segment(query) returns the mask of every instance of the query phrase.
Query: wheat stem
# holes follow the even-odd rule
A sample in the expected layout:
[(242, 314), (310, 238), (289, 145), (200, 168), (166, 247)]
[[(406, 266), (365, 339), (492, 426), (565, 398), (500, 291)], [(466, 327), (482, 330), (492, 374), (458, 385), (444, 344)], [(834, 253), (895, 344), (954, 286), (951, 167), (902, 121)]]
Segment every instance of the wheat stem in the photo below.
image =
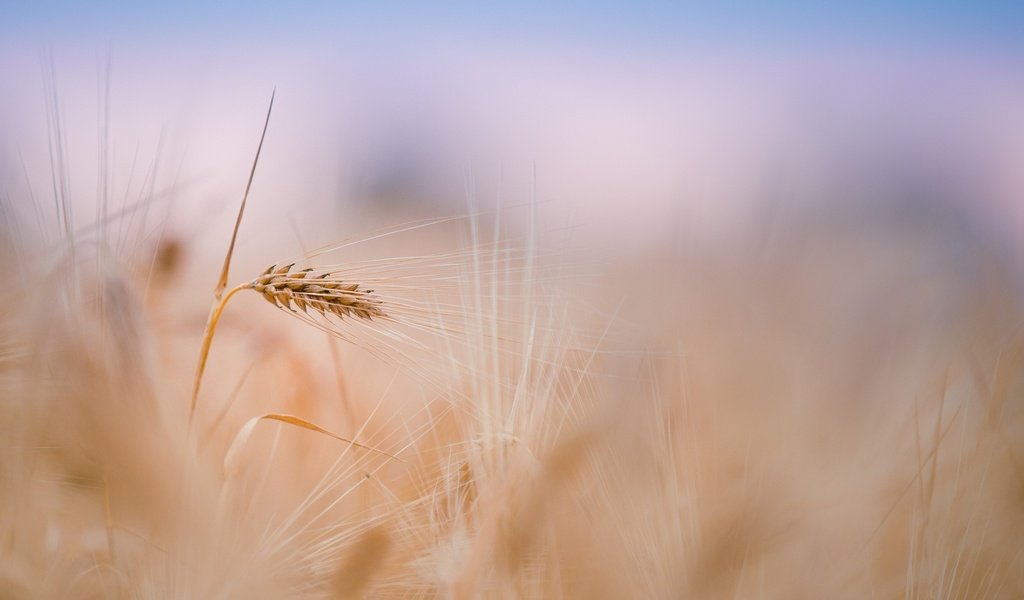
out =
[(189, 414), (188, 426), (190, 432), (191, 430), (196, 406), (202, 378), (204, 371), (216, 326), (227, 302), (233, 295), (240, 291), (251, 287), (251, 283), (245, 283), (233, 288), (219, 299), (212, 307), (205, 327), (197, 366), (195, 374)]

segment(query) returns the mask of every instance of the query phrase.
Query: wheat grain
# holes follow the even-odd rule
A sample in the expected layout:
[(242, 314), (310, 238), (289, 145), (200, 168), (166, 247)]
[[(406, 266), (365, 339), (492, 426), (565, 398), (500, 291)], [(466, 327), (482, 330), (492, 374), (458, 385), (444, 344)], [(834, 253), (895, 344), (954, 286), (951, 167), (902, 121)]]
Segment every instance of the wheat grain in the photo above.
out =
[(382, 300), (373, 294), (373, 290), (360, 288), (360, 284), (339, 279), (330, 271), (317, 274), (310, 268), (291, 273), (292, 264), (280, 268), (270, 267), (260, 276), (249, 284), (251, 288), (262, 294), (267, 301), (276, 306), (293, 310), (292, 303), (304, 313), (311, 309), (325, 316), (335, 315), (340, 318), (350, 317), (371, 320), (375, 317), (386, 317)]

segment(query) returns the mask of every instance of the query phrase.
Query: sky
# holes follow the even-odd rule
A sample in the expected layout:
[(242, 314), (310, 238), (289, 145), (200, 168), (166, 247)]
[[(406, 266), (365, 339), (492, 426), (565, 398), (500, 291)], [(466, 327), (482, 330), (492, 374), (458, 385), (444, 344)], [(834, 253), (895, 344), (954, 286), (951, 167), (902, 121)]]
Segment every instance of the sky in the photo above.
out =
[(183, 180), (208, 182), (209, 190), (189, 198), (217, 198), (229, 219), (236, 173), (246, 169), (253, 124), (259, 122), (270, 90), (278, 86), (278, 106), (261, 189), (280, 198), (348, 199), (416, 194), (435, 198), (460, 198), (466, 165), (493, 163), (527, 195), (535, 165), (548, 198), (568, 199), (617, 228), (625, 217), (661, 226), (668, 211), (681, 221), (706, 218), (741, 197), (764, 194), (766, 178), (787, 189), (861, 181), (911, 181), (920, 174), (957, 179), (956, 185), (992, 184), (1001, 202), (1011, 206), (1024, 188), (1015, 157), (1024, 147), (1024, 1), (859, 1), (598, 2), (436, 3), (231, 0), (222, 2), (8, 2), (0, 23), (0, 189), (18, 197), (25, 174), (45, 184), (49, 170), (45, 91), (50, 76), (60, 90), (74, 177), (87, 199), (96, 186), (97, 122), (107, 100), (111, 110), (112, 169), (130, 187), (136, 163), (165, 162), (163, 187)]
[(440, 33), (458, 31), (488, 35), (596, 37), (624, 42), (650, 40), (669, 43), (680, 38), (725, 38), (758, 37), (777, 40), (814, 39), (819, 36), (874, 36), (1020, 45), (1024, 36), (1024, 2), (950, 0), (823, 2), (780, 0), (775, 2), (744, 0), (721, 2), (586, 2), (578, 1), (544, 2), (533, 0), (518, 3), (444, 2), (431, 3), (390, 1), (357, 4), (319, 1), (277, 2), (258, 0), (211, 2), (146, 2), (110, 0), (94, 2), (50, 1), (10, 3), (4, 10), (3, 30), (24, 35), (85, 35), (180, 34), (187, 30), (200, 35), (276, 34), (334, 29), (343, 30), (370, 28), (387, 36), (389, 28), (430, 30)]

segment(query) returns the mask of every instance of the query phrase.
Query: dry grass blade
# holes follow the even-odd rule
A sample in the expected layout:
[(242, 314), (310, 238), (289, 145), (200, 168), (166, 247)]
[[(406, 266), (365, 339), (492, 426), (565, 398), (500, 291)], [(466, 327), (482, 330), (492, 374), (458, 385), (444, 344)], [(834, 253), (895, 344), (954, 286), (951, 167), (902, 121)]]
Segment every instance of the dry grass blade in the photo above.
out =
[(236, 242), (238, 232), (245, 208), (248, 195), (250, 191), (266, 134), (273, 107), (274, 99), (276, 92), (276, 88), (272, 93), (267, 112), (266, 118), (252, 166), (247, 182), (234, 227), (231, 240), (227, 251), (219, 280), (215, 290), (215, 298), (220, 299), (227, 284), (229, 269), (234, 247)]
[(211, 309), (204, 332), (194, 380), (188, 420), (188, 428), (190, 432), (203, 374), (217, 321), (227, 301), (238, 288), (234, 289), (224, 297), (224, 293), (227, 283), (230, 265), (237, 236), (265, 138), (271, 114), (276, 93), (276, 88), (272, 93), (260, 139), (234, 226), (231, 239), (217, 284), (214, 290), (215, 301)]
[(231, 467), (236, 463), (238, 454), (251, 436), (256, 426), (262, 421), (273, 420), (322, 434), (346, 443), (352, 446), (367, 450), (401, 461), (402, 459), (394, 455), (370, 446), (364, 445), (334, 433), (309, 421), (293, 415), (273, 413), (268, 413), (251, 419), (239, 430), (226, 453), (224, 461), (224, 469), (226, 473), (231, 471)]

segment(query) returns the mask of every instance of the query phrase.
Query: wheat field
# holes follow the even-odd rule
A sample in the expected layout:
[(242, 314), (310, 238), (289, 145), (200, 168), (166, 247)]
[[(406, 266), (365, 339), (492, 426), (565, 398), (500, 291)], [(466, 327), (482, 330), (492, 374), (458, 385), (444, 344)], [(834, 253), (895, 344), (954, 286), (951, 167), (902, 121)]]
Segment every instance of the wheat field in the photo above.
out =
[(233, 231), (195, 225), (196, 236), (175, 236), (139, 213), (147, 202), (117, 210), (98, 192), (93, 213), (82, 214), (56, 182), (52, 196), (3, 195), (0, 384), (0, 598), (899, 598), (955, 600), (1024, 597), (1024, 290), (1009, 239), (972, 207), (958, 204), (794, 203), (769, 223), (759, 217), (741, 235), (709, 241), (676, 236), (617, 250), (591, 248), (524, 197), (501, 207), (410, 220), (391, 214), (385, 226), (289, 253), (285, 223), (278, 232), (236, 226), (240, 242), (226, 280), (217, 279)]

